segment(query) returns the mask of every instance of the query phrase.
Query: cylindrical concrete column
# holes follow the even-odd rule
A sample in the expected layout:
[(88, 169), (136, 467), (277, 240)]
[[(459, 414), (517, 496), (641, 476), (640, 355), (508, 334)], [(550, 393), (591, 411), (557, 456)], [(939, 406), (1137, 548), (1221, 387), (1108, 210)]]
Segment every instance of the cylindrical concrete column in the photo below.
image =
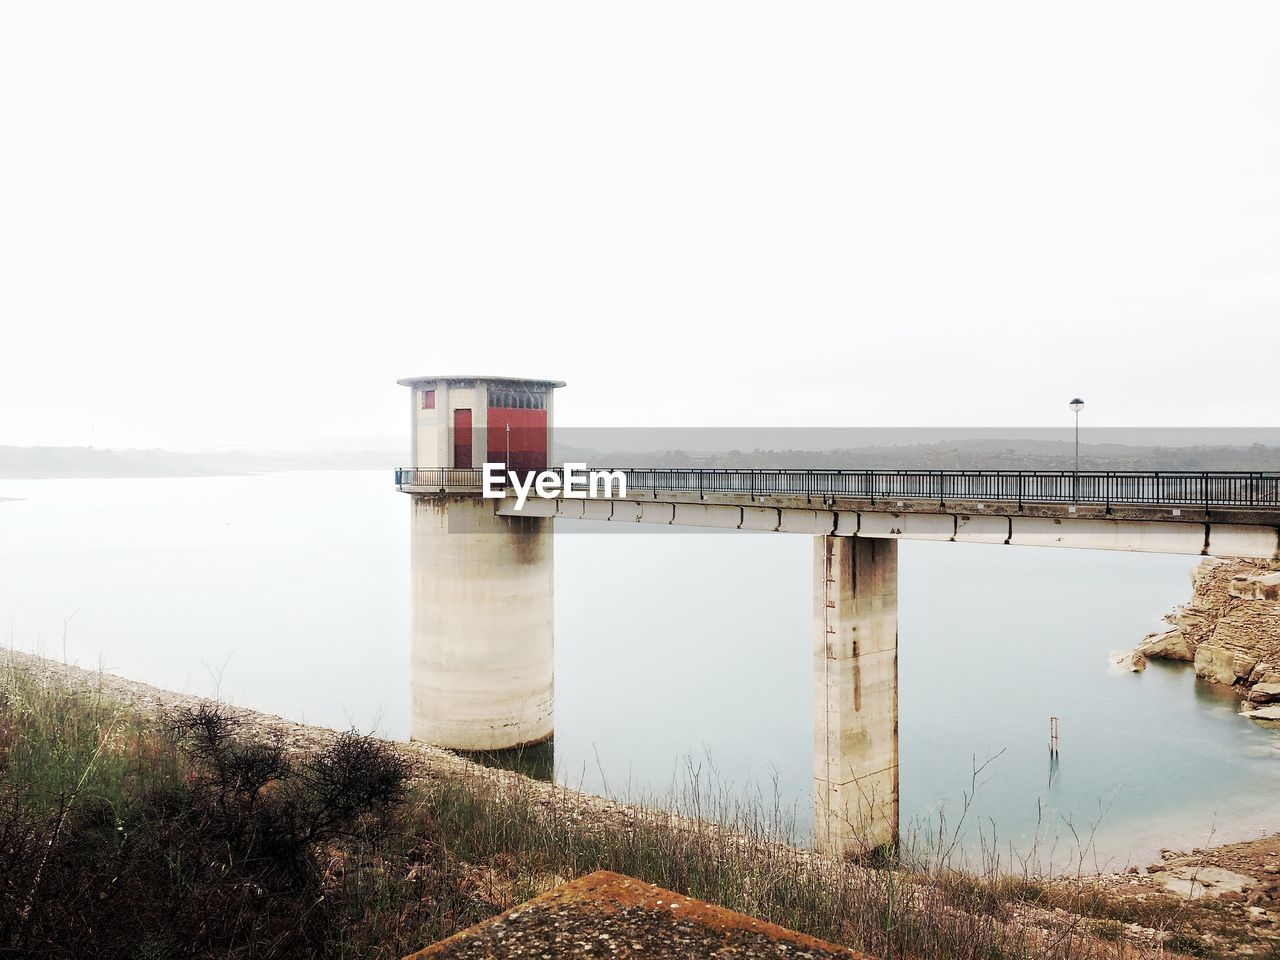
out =
[(814, 629), (814, 754), (815, 842), (818, 849), (838, 854), (865, 851), (896, 842), (899, 825), (899, 790), (897, 704), (897, 540), (822, 535), (815, 538)]
[(552, 519), (541, 517), (496, 517), (492, 502), (472, 494), (411, 495), (412, 678), (411, 738), (454, 749), (495, 751), (544, 741), (553, 734), (553, 550)]

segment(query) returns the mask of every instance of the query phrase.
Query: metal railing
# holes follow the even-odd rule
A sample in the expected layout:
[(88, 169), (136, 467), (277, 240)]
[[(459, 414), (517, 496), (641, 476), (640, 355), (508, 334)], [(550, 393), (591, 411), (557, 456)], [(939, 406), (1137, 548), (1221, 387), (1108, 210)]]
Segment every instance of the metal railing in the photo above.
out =
[[(916, 501), (988, 501), (1004, 503), (1075, 503), (1112, 506), (1137, 505), (1280, 508), (1280, 472), (1082, 471), (869, 470), (616, 468), (590, 467), (594, 470), (617, 470), (626, 477), (628, 494), (665, 491), (701, 494), (739, 494), (753, 497), (786, 496), (845, 498), (879, 502)], [(396, 485), (465, 491), (481, 489), (482, 470), (401, 468), (396, 471)]]
[(473, 489), (480, 490), (482, 483), (482, 471), (477, 469), (427, 468), (396, 468), (396, 487), (408, 486), (428, 488), (433, 490), (442, 489), (469, 491)]

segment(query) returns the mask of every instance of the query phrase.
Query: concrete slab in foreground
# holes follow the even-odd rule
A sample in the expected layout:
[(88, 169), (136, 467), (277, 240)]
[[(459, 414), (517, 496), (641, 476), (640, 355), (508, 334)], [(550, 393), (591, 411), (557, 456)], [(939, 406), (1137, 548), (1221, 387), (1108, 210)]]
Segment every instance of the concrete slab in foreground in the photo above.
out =
[(799, 958), (803, 960), (867, 960), (865, 955), (675, 893), (621, 874), (599, 871), (556, 888), (505, 913), (436, 943), (404, 960), (526, 957), (576, 958), (581, 957), (678, 958)]

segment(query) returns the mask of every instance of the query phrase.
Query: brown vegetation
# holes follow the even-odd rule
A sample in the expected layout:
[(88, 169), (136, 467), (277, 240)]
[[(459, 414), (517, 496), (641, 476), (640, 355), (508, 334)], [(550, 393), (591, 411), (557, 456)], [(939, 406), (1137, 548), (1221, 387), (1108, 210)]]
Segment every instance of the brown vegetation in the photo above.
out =
[[(399, 957), (576, 877), (607, 869), (874, 956), (948, 958), (1082, 958), (1134, 955), (1129, 933), (1114, 920), (1060, 910), (1062, 891), (988, 870), (983, 876), (883, 856), (877, 866), (838, 862), (783, 843), (774, 821), (754, 807), (696, 793), (666, 799), (677, 811), (622, 805), (476, 765), (441, 751), (304, 727), (17, 655), (0, 675), (0, 920), (0, 955), (85, 956)], [(1149, 943), (1181, 935), (1175, 924), (1152, 915)]]

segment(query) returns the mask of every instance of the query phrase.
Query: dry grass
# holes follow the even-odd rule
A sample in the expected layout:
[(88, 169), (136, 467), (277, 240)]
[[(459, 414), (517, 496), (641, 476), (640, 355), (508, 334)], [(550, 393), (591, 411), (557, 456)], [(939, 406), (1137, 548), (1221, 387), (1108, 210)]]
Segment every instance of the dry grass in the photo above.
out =
[[(0, 676), (0, 857), (0, 955), (82, 956), (90, 946), (98, 957), (196, 956), (311, 957), (399, 957), (562, 882), (602, 868), (619, 872), (880, 957), (961, 958), (1085, 958), (1131, 955), (1116, 944), (1119, 916), (1052, 917), (1057, 889), (990, 869), (978, 875), (952, 868), (944, 857), (928, 863), (886, 855), (874, 866), (832, 860), (791, 845), (789, 827), (774, 808), (710, 792), (698, 782), (650, 806), (599, 808), (572, 791), (464, 765), (415, 779), (401, 795), (393, 775), (374, 791), (368, 782), (387, 772), (377, 741), (347, 737), (347, 761), (333, 755), (291, 757), (225, 723), (211, 740), (202, 726), (224, 711), (180, 715), (166, 727), (102, 694), (58, 681), (36, 680), (13, 665)], [(335, 774), (316, 772), (349, 761)]]

